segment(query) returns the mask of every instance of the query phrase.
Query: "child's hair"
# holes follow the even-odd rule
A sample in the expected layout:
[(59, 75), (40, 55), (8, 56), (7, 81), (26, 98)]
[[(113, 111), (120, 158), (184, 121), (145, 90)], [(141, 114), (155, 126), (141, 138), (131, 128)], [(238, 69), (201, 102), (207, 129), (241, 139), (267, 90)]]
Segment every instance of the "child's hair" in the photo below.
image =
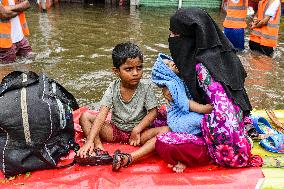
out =
[(112, 53), (113, 66), (118, 69), (123, 63), (125, 63), (128, 58), (134, 58), (139, 57), (142, 63), (143, 61), (143, 54), (140, 49), (137, 45), (130, 42), (125, 42), (127, 43), (121, 43), (116, 45), (113, 50)]

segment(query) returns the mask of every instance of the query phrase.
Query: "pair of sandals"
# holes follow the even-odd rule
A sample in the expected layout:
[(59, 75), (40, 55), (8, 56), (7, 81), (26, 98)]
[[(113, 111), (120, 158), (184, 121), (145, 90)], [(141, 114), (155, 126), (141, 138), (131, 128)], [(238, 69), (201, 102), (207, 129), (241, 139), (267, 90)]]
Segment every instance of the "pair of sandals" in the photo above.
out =
[[(87, 157), (83, 158), (80, 158), (82, 157), (76, 155), (74, 159), (76, 163), (77, 163), (82, 166), (87, 166), (87, 165), (91, 166), (102, 165), (108, 165), (112, 164), (112, 171), (116, 172), (120, 170), (121, 167), (127, 167), (132, 161), (132, 157), (131, 155), (127, 153), (123, 153), (119, 150), (116, 150), (114, 153), (113, 157), (109, 155), (110, 154), (106, 151), (96, 148), (94, 151), (95, 155), (89, 155), (88, 153)], [(126, 157), (127, 158), (127, 162), (126, 159)]]
[(276, 153), (284, 153), (284, 134), (274, 129), (266, 119), (262, 117), (258, 116), (254, 116), (253, 118), (252, 116), (253, 124), (255, 131), (251, 133), (248, 130), (248, 133), (249, 135), (253, 133), (256, 135), (257, 139), (261, 139), (260, 140), (259, 144), (265, 149), (268, 151)]

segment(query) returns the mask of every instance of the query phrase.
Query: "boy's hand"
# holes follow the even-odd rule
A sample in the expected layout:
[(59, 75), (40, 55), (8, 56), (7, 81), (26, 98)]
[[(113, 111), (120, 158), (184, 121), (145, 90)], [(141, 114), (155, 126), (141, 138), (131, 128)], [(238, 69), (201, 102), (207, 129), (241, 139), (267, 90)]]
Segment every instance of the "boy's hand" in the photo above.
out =
[(87, 152), (88, 154), (88, 151), (90, 156), (93, 152), (94, 148), (94, 142), (92, 141), (88, 141), (78, 150), (77, 155), (81, 157), (82, 158), (88, 157), (87, 156)]
[(129, 141), (129, 144), (133, 146), (139, 146), (140, 144), (140, 132), (136, 131), (135, 128), (134, 128), (131, 133)]

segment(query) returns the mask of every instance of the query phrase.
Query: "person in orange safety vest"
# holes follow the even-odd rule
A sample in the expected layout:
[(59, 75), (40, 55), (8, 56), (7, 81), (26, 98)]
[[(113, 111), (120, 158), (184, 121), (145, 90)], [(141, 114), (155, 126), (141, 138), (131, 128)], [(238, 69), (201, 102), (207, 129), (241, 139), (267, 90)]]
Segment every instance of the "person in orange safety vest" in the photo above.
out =
[(31, 55), (32, 51), (31, 47), (28, 41), (25, 37), (30, 34), (28, 26), (26, 20), (24, 12), (26, 10), (31, 6), (28, 0), (16, 1), (18, 0), (0, 0), (0, 63), (9, 63), (15, 61), (17, 56), (27, 57)]
[(280, 25), (281, 11), (281, 4), (280, 0), (261, 0), (258, 5), (258, 11), (255, 15), (251, 24), (251, 28), (249, 44), (250, 49), (258, 51), (268, 56), (272, 55), (274, 51), (274, 49), (277, 45), (279, 29)]
[(248, 0), (228, 0), (224, 3), (226, 3), (226, 15), (225, 19), (223, 23), (224, 29), (224, 33), (229, 40), (230, 40), (234, 47), (240, 50), (244, 50), (244, 46), (245, 40), (244, 41), (245, 35), (245, 29), (247, 26), (246, 20), (248, 5)]

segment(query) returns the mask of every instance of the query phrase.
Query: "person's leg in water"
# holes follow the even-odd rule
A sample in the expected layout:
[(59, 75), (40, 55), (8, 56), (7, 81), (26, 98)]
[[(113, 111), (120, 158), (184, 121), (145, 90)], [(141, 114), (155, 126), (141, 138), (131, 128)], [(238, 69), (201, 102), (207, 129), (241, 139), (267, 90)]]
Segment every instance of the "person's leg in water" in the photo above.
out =
[(272, 56), (272, 55), (274, 51), (273, 47), (268, 47), (261, 45), (260, 44), (253, 41), (249, 41), (249, 46), (251, 50), (254, 50), (259, 52), (268, 56)]
[[(111, 124), (106, 122), (105, 122), (99, 133), (99, 136), (96, 136), (94, 143), (95, 148), (100, 148), (98, 149), (104, 150), (101, 140), (107, 142), (112, 142), (113, 140), (113, 128)], [(84, 112), (81, 116), (79, 120), (81, 127), (86, 138), (89, 134), (91, 129), (96, 118), (96, 115), (91, 114), (88, 112)]]
[(22, 57), (27, 58), (31, 58), (32, 56), (32, 50), (31, 46), (28, 41), (27, 38), (24, 37), (22, 40), (16, 43), (15, 43), (17, 50), (17, 51), (16, 55)]
[(1, 65), (3, 62), (4, 64), (9, 63), (14, 63), (12, 62), (16, 61), (16, 56), (17, 48), (15, 44), (13, 44), (11, 48), (0, 48), (0, 61)]
[(245, 40), (244, 41), (245, 33), (245, 32), (243, 28), (224, 28), (224, 33), (229, 40), (238, 51), (242, 51), (246, 48), (244, 46)]
[(129, 165), (129, 164), (138, 160), (144, 157), (149, 154), (155, 150), (156, 136), (160, 134), (166, 133), (167, 132), (171, 130), (166, 126), (162, 126), (164, 127), (160, 127), (148, 129), (146, 130), (141, 133), (141, 144), (142, 146), (137, 150), (128, 154), (126, 153), (122, 153), (118, 150), (116, 151), (114, 155), (113, 166), (112, 170), (114, 171), (118, 171), (121, 167), (125, 167)]

